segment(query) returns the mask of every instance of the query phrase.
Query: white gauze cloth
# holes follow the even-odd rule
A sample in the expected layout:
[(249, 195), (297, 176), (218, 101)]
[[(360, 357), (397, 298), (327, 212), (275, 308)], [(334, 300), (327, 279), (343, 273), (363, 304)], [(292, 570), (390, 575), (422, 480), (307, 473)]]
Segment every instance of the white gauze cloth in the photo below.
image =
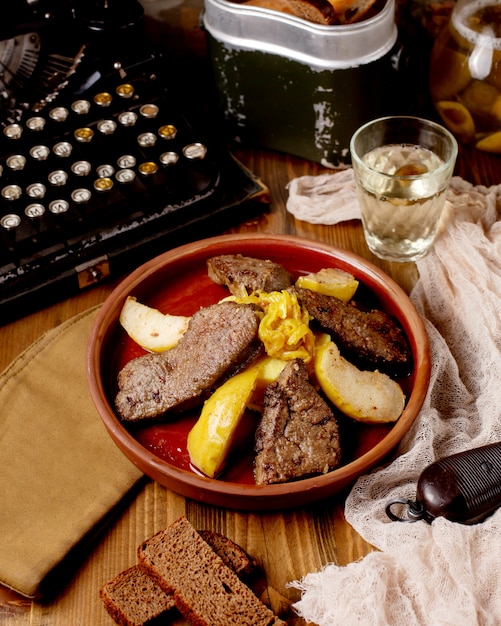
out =
[[(501, 186), (477, 187), (455, 176), (448, 192), (445, 217), (432, 251), (418, 262), (419, 279), (411, 294), (411, 299), (424, 319), (430, 339), (432, 354), (431, 382), (424, 404), (412, 428), (402, 441), (395, 459), (358, 479), (348, 496), (345, 507), (346, 519), (363, 538), (379, 550), (348, 566), (325, 565), (322, 571), (311, 573), (289, 585), (301, 591), (301, 598), (294, 606), (297, 613), (309, 622), (322, 626), (350, 625), (385, 626), (490, 626), (501, 624), (501, 508), (480, 524), (465, 525), (438, 518), (431, 525), (424, 521), (405, 523), (390, 521), (384, 510), (388, 501), (395, 498), (415, 499), (418, 478), (427, 465), (444, 456), (501, 440), (501, 221)], [(347, 220), (359, 216), (353, 180), (343, 171), (344, 190), (339, 213)], [(330, 174), (322, 180), (320, 204), (329, 207), (329, 223), (335, 223), (337, 201), (333, 192), (330, 203), (326, 202), (326, 186), (337, 183), (327, 181)], [(301, 219), (308, 219), (307, 213), (314, 200), (314, 183), (310, 180)], [(290, 185), (294, 210), (302, 204), (294, 191), (303, 188), (303, 180)], [(347, 217), (347, 203), (351, 206), (351, 217)]]

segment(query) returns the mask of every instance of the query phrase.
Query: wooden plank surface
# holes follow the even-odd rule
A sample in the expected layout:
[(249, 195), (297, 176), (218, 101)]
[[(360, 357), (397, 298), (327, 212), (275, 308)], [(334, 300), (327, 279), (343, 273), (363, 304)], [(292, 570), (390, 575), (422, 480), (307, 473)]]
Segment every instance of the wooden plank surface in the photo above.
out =
[[(0, 624), (10, 626), (108, 626), (112, 624), (98, 597), (100, 587), (122, 570), (135, 563), (138, 544), (182, 515), (186, 515), (196, 528), (208, 528), (225, 534), (243, 547), (257, 560), (263, 571), (262, 597), (274, 610), (288, 613), (291, 626), (305, 626), (303, 621), (295, 616), (289, 605), (299, 598), (298, 592), (287, 587), (287, 583), (319, 569), (330, 562), (344, 565), (361, 558), (373, 550), (343, 519), (343, 493), (320, 503), (296, 510), (262, 513), (238, 512), (201, 504), (181, 497), (148, 480), (120, 516), (101, 537), (61, 594), (49, 604), (35, 603), (0, 586)], [(333, 226), (317, 226), (296, 220), (286, 211), (287, 183), (296, 176), (317, 174), (327, 171), (320, 166), (295, 157), (258, 149), (235, 151), (241, 161), (265, 181), (271, 192), (271, 210), (228, 231), (244, 233), (258, 232), (297, 235), (350, 250), (378, 265), (409, 293), (418, 276), (414, 264), (392, 264), (378, 260), (367, 250), (360, 223), (349, 222)], [(92, 289), (0, 328), (0, 371), (42, 334), (78, 313), (103, 302), (119, 281), (115, 280)], [(488, 185), (501, 183), (501, 158), (461, 147), (456, 173), (472, 183)], [(185, 32), (196, 54), (203, 54), (203, 35), (194, 24), (198, 17), (201, 1), (190, 0), (174, 11), (169, 34), (174, 34), (172, 46), (186, 45)]]

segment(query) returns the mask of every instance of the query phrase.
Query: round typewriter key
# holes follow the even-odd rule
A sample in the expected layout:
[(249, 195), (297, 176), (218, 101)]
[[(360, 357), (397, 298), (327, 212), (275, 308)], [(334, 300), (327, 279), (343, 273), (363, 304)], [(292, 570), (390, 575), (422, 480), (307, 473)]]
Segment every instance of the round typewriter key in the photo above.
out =
[(143, 175), (146, 176), (150, 176), (155, 174), (158, 170), (158, 166), (156, 163), (149, 161), (150, 162), (145, 162), (140, 164), (138, 168), (139, 172)]
[(7, 138), (12, 139), (19, 139), (21, 136), (23, 132), (23, 128), (21, 125), (17, 124), (10, 124), (6, 126), (5, 126), (3, 130), (3, 133)]
[(78, 176), (84, 176), (88, 175), (91, 171), (92, 166), (90, 162), (84, 160), (80, 160), (73, 163), (71, 167), (71, 171)]
[(183, 148), (183, 153), (186, 158), (193, 160), (203, 159), (206, 156), (207, 150), (206, 146), (199, 142), (195, 142), (187, 145)]
[(125, 84), (118, 85), (116, 89), (116, 93), (122, 98), (130, 98), (133, 96), (134, 92), (134, 88), (131, 84), (125, 83)]
[(26, 190), (28, 196), (32, 198), (44, 198), (46, 191), (46, 186), (41, 183), (37, 182), (29, 185)]
[(74, 136), (77, 141), (83, 143), (87, 143), (91, 141), (94, 135), (94, 131), (90, 128), (86, 127), (82, 127), (75, 130), (74, 132)]
[(44, 129), (46, 122), (45, 118), (44, 118), (40, 116), (36, 116), (28, 119), (25, 124), (28, 129), (34, 131), (40, 131)]
[(10, 155), (6, 160), (6, 164), (9, 169), (15, 171), (19, 171), (23, 170), (26, 164), (26, 158), (22, 155)]
[(111, 177), (115, 173), (115, 169), (112, 165), (108, 164), (104, 164), (102, 165), (101, 165), (96, 168), (96, 172), (99, 178), (107, 178)]
[(130, 168), (135, 166), (136, 164), (136, 158), (132, 155), (121, 155), (117, 160), (117, 165), (122, 169)]
[(160, 155), (160, 161), (164, 166), (168, 166), (176, 164), (179, 158), (179, 156), (176, 152), (168, 151), (170, 152), (165, 152)]
[(68, 117), (69, 113), (68, 109), (64, 107), (55, 107), (54, 109), (50, 110), (49, 115), (51, 119), (57, 122), (62, 122), (66, 121), (67, 117)]
[(16, 214), (7, 214), (0, 219), (0, 223), (3, 228), (7, 230), (12, 230), (18, 227), (21, 222), (21, 217)]
[(68, 142), (64, 141), (58, 143), (53, 146), (53, 151), (56, 156), (66, 158), (70, 156), (74, 147)]
[(31, 157), (38, 161), (42, 161), (47, 159), (50, 153), (48, 146), (42, 145), (36, 145), (31, 147), (29, 153)]
[(159, 109), (158, 105), (152, 104), (145, 104), (140, 107), (139, 111), (142, 116), (149, 119), (154, 118), (158, 115)]
[(22, 194), (22, 190), (20, 186), (13, 184), (6, 186), (2, 188), (1, 193), (2, 197), (6, 200), (13, 201), (18, 200)]
[(136, 176), (135, 172), (131, 169), (122, 169), (117, 172), (115, 177), (118, 182), (123, 184), (132, 182), (136, 177)]
[(92, 195), (89, 189), (82, 188), (77, 188), (71, 193), (71, 197), (73, 201), (77, 204), (82, 204), (86, 203), (90, 200)]
[(98, 178), (98, 179), (94, 181), (94, 187), (97, 191), (101, 192), (105, 192), (110, 191), (113, 187), (113, 181), (109, 178)]
[(42, 217), (45, 212), (45, 208), (42, 204), (38, 203), (34, 203), (29, 205), (25, 208), (25, 214), (28, 218), (35, 219)]
[(81, 99), (76, 101), (71, 104), (71, 109), (76, 113), (80, 115), (88, 113), (91, 105), (89, 101)]
[(118, 121), (124, 126), (134, 126), (138, 118), (138, 116), (135, 112), (131, 111), (125, 111), (121, 113), (120, 113), (118, 117)]
[(139, 135), (137, 139), (139, 145), (144, 148), (145, 147), (152, 147), (154, 146), (156, 142), (156, 135), (150, 132), (146, 132)]
[(96, 94), (94, 98), (94, 101), (98, 106), (103, 107), (109, 106), (112, 101), (112, 95), (107, 92), (103, 92)]
[(101, 120), (97, 125), (98, 130), (103, 134), (105, 135), (109, 135), (114, 133), (117, 127), (117, 124), (112, 120)]
[(158, 133), (161, 138), (166, 139), (174, 139), (176, 136), (177, 132), (177, 128), (173, 125), (164, 125), (159, 128), (159, 129)]
[(66, 184), (68, 177), (68, 173), (63, 170), (56, 170), (49, 173), (48, 179), (51, 184), (55, 186), (62, 186)]
[(63, 199), (58, 199), (53, 201), (49, 204), (49, 211), (54, 214), (62, 214), (67, 212), (69, 208), (69, 202)]

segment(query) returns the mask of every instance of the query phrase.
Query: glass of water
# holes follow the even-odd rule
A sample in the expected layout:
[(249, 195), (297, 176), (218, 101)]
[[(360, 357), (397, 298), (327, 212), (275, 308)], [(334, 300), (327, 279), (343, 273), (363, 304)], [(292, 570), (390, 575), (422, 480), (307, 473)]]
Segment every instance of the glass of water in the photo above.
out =
[(458, 149), (456, 139), (447, 129), (432, 121), (410, 116), (391, 116), (371, 121), (360, 127), (351, 137), (350, 150), (360, 204), (365, 238), (369, 248), (379, 258), (399, 262), (411, 262), (420, 259), (430, 250), (438, 227), (445, 202), (446, 193), (455, 165)]

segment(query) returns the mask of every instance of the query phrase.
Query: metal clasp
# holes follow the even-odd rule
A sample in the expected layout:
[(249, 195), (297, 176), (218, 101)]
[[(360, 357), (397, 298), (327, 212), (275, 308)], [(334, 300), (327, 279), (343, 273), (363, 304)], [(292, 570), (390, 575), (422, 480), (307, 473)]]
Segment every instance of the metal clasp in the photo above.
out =
[(103, 256), (78, 266), (75, 269), (77, 273), (79, 288), (82, 289), (99, 283), (110, 276), (111, 272), (110, 271), (109, 262), (106, 256)]
[[(386, 507), (386, 514), (392, 521), (407, 522), (415, 522), (425, 518), (427, 521), (428, 515), (423, 504), (406, 499), (394, 499), (389, 501)], [(401, 517), (393, 513), (392, 509), (396, 504), (407, 506), (407, 517)]]

